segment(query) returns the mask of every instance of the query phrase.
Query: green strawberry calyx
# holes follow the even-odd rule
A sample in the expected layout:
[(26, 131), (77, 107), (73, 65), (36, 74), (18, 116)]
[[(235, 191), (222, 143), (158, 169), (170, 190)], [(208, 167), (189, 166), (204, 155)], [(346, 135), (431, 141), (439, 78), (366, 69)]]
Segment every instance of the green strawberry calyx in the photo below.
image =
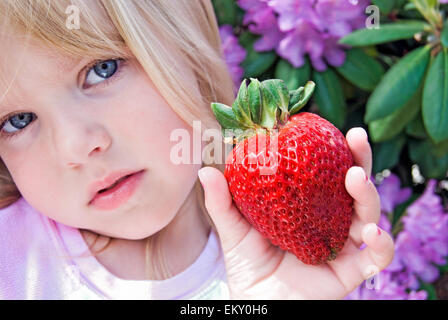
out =
[(287, 123), (289, 117), (297, 113), (304, 107), (311, 97), (315, 88), (315, 83), (309, 80), (305, 85), (289, 92), (283, 80), (277, 79), (271, 79), (260, 82), (256, 79), (250, 78), (250, 82), (247, 86), (245, 78), (242, 82), (235, 100), (231, 106), (215, 102), (210, 104), (214, 114), (221, 127), (225, 143), (236, 143), (245, 139), (261, 131), (265, 132), (269, 132), (275, 129), (279, 129)]

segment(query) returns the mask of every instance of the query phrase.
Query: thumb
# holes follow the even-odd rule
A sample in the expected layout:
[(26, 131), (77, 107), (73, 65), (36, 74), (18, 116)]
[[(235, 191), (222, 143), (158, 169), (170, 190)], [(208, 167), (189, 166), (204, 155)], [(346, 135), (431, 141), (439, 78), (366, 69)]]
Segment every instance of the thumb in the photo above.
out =
[(231, 195), (229, 191), (227, 181), (223, 174), (218, 169), (211, 167), (203, 167), (198, 172), (199, 178), (204, 189), (205, 199), (205, 205), (211, 218), (215, 225), (220, 238), (223, 251), (227, 253), (240, 243), (248, 233), (250, 230), (250, 226), (238, 210), (233, 203)]

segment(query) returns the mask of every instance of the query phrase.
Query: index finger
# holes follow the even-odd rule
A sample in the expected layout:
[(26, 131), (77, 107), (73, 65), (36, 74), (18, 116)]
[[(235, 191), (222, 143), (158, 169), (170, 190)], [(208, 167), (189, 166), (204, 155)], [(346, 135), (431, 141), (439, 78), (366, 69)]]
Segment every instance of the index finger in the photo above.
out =
[(356, 127), (349, 130), (346, 135), (346, 139), (355, 161), (355, 165), (362, 167), (369, 178), (371, 176), (372, 166), (372, 153), (370, 145), (368, 139), (367, 133), (364, 129), (360, 127)]

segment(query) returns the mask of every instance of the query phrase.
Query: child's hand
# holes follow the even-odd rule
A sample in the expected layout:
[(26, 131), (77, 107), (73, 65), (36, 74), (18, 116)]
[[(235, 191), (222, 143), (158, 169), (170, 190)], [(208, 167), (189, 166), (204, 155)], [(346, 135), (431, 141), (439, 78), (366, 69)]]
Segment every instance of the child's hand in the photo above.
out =
[[(394, 246), (391, 236), (376, 226), (380, 216), (380, 201), (375, 187), (371, 181), (365, 178), (371, 174), (372, 156), (366, 133), (361, 127), (349, 130), (346, 137), (357, 166), (350, 168), (347, 173), (345, 182), (347, 191), (354, 199), (355, 214), (353, 214), (349, 237), (336, 259), (320, 266), (305, 265), (293, 255), (274, 246), (248, 223), (233, 204), (226, 180), (220, 171), (211, 167), (201, 168), (201, 178), (205, 193), (205, 204), (219, 234), (224, 254), (230, 292), (233, 299), (342, 299), (369, 277), (385, 268), (393, 260)], [(368, 246), (363, 250), (358, 250), (363, 241)]]

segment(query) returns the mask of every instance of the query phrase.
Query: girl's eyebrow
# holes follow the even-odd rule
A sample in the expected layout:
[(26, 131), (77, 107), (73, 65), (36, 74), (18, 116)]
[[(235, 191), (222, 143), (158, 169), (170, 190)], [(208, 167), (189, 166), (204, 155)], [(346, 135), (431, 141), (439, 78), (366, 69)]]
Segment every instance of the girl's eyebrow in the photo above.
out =
[(84, 65), (88, 59), (86, 58), (81, 58), (78, 60), (72, 61), (74, 60), (65, 61), (58, 63), (58, 67), (59, 71), (64, 71), (70, 73), (78, 72)]
[[(57, 70), (60, 72), (66, 72), (70, 74), (81, 71), (84, 66), (90, 61), (91, 61), (91, 58), (87, 57), (82, 57), (78, 59), (71, 59), (59, 61), (57, 63)], [(7, 111), (9, 109), (11, 109), (11, 107), (7, 107), (3, 105), (0, 105), (0, 115)], [(1, 93), (0, 97), (2, 97)]]

